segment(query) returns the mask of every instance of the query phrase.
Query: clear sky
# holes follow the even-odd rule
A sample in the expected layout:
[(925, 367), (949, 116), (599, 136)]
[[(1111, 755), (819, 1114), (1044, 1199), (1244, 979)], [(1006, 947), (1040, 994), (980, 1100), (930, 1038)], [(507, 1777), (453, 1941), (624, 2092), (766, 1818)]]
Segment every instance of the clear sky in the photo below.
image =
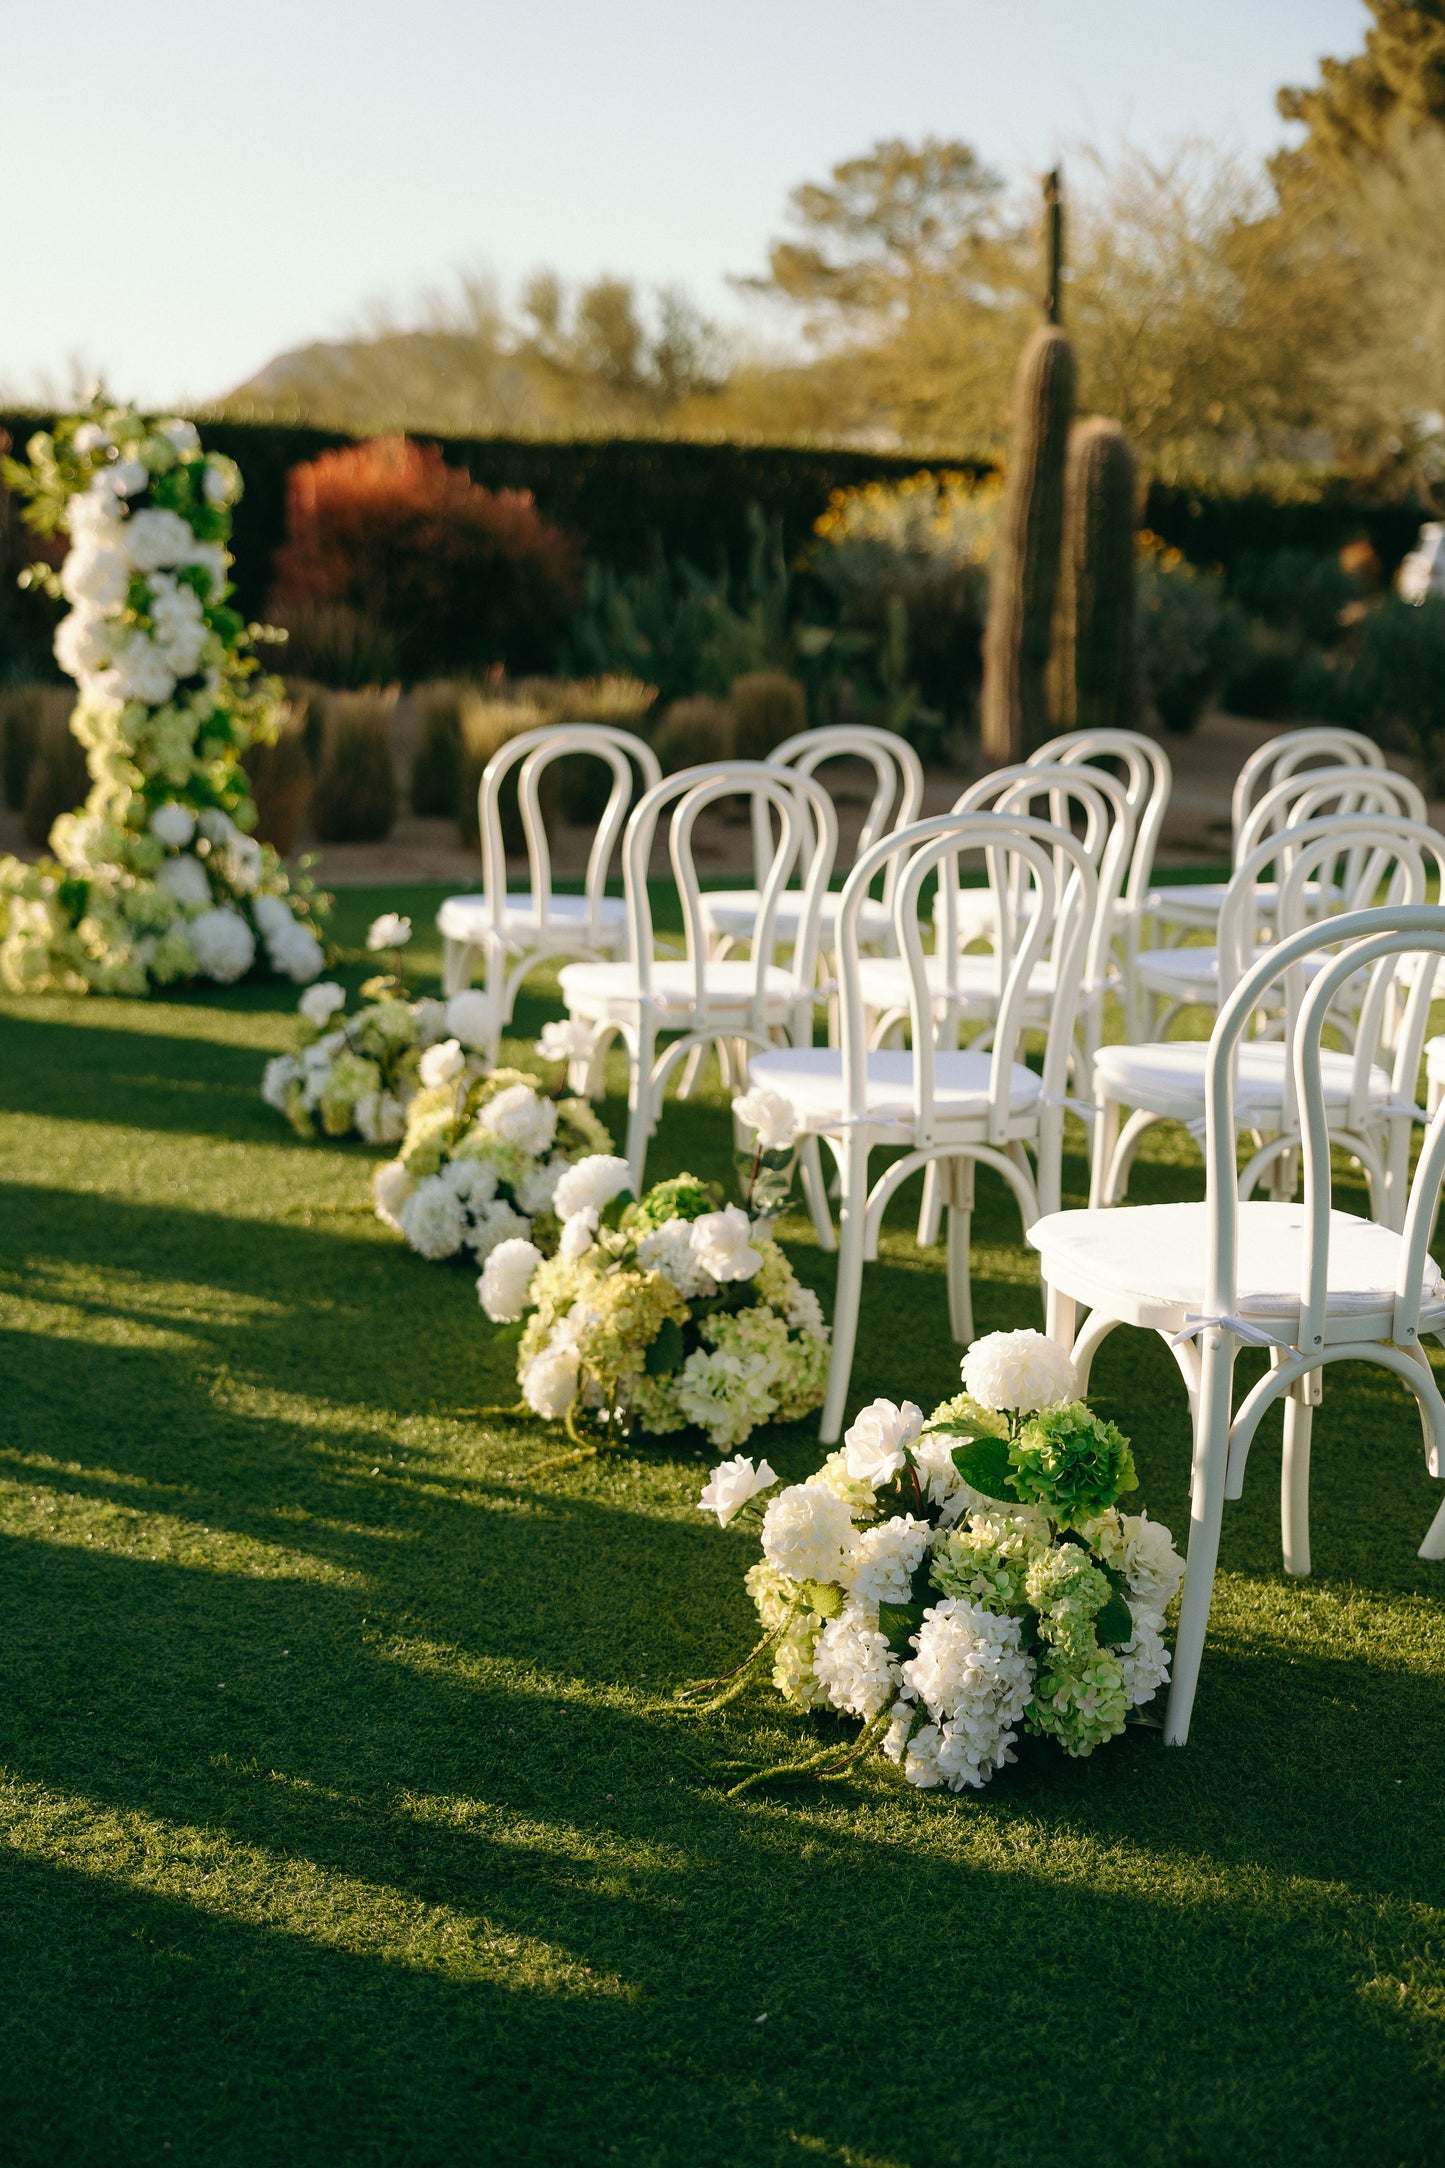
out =
[(224, 8), (183, 0), (71, 0), (50, 6), (4, 7), (5, 118), (0, 135), (0, 199), (5, 203), (0, 385), (12, 393), (67, 381), (73, 361), (103, 372), (116, 394), (156, 403), (219, 394), (283, 348), (348, 332), (369, 300), (407, 301), (463, 263), (488, 263), (507, 289), (544, 262), (573, 279), (608, 271), (688, 284), (707, 308), (733, 311), (724, 275), (758, 269), (790, 188), (883, 136), (960, 135), (1011, 176), (1040, 169), (1073, 140), (1131, 138), (1150, 147), (1198, 130), (1263, 153), (1283, 138), (1272, 95), (1281, 81), (1312, 81), (1319, 56), (1358, 51), (1367, 19), (1361, 0), (711, 0), (233, 0)]

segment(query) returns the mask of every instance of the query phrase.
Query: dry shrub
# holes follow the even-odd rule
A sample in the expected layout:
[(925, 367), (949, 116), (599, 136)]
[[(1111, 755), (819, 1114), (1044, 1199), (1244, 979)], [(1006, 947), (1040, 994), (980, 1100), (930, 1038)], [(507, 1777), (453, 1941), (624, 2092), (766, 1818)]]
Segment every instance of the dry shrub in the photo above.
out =
[[(627, 675), (605, 675), (597, 678), (573, 680), (527, 680), (518, 686), (518, 695), (527, 694), (547, 710), (549, 722), (603, 724), (645, 737), (657, 689)], [(547, 812), (576, 825), (595, 825), (603, 816), (613, 781), (611, 769), (595, 756), (567, 755), (548, 768), (543, 787)]]
[(412, 811), (419, 816), (454, 818), (458, 813), (461, 766), (461, 737), (460, 714), (462, 703), (476, 689), (464, 680), (429, 680), (416, 688), (413, 699), (418, 721), (418, 741), (411, 768), (410, 791)]
[(776, 746), (807, 728), (807, 704), (804, 689), (798, 681), (780, 670), (743, 673), (732, 681), (728, 701), (736, 720), (734, 756), (741, 759), (764, 761)]
[(379, 841), (389, 835), (397, 814), (398, 799), (391, 740), (399, 688), (394, 686), (380, 692), (328, 692), (321, 701), (321, 757), (313, 798), (313, 824), (317, 837), (324, 842)]
[(665, 774), (673, 774), (690, 766), (736, 757), (737, 715), (730, 704), (702, 695), (670, 703), (654, 737), (654, 747)]
[(292, 691), (284, 708), (280, 729), (274, 743), (253, 743), (242, 756), (257, 814), (255, 834), (259, 841), (270, 843), (284, 858), (295, 850), (310, 811), (316, 775), (308, 745), (312, 695)]
[(28, 844), (38, 849), (46, 846), (52, 825), (60, 814), (78, 809), (88, 794), (91, 782), (84, 750), (69, 727), (75, 696), (68, 688), (42, 688), (43, 697), (35, 710), (38, 720), (23, 802), (23, 827)]
[[(478, 795), (483, 770), (490, 759), (506, 742), (551, 720), (545, 710), (533, 702), (501, 694), (493, 684), (485, 691), (470, 689), (459, 706), (460, 766), (457, 812), (458, 828), (462, 841), (476, 846), (479, 842)], [(524, 836), (517, 802), (515, 770), (505, 781), (500, 808), (504, 848), (513, 856), (524, 848)]]
[(340, 603), (313, 604), (294, 597), (287, 603), (284, 619), (288, 639), (278, 653), (288, 676), (299, 675), (328, 687), (340, 689), (365, 689), (385, 686), (398, 677), (398, 643), (385, 626)]

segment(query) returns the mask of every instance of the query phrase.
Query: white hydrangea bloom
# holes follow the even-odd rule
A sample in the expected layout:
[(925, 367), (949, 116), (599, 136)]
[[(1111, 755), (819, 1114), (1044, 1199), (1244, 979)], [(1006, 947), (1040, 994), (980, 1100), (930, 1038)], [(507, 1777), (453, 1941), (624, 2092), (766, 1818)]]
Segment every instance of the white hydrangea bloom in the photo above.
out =
[(1168, 1683), (1170, 1672), (1170, 1654), (1163, 1636), (1163, 1616), (1161, 1612), (1150, 1612), (1138, 1603), (1131, 1605), (1135, 1628), (1130, 1639), (1119, 1651), (1125, 1697), (1130, 1706), (1139, 1706), (1151, 1700), (1160, 1687)]
[(698, 1500), (697, 1510), (715, 1513), (721, 1528), (726, 1528), (744, 1504), (778, 1479), (765, 1458), (755, 1465), (749, 1457), (740, 1454), (728, 1461), (721, 1462), (713, 1471)]
[(715, 1448), (738, 1445), (776, 1412), (777, 1403), (771, 1390), (776, 1372), (772, 1360), (761, 1351), (733, 1352), (718, 1348), (694, 1350), (678, 1374), (675, 1389), (677, 1404), (687, 1419), (705, 1430)]
[(1043, 1334), (1030, 1330), (994, 1333), (974, 1341), (963, 1359), (960, 1372), (965, 1390), (985, 1408), (1030, 1413), (1078, 1398), (1077, 1376), (1070, 1356)]
[(490, 1005), (485, 994), (475, 989), (467, 989), (449, 998), (445, 1006), (445, 1024), (447, 1032), (465, 1047), (475, 1050), (485, 1050), (490, 1034)]
[(877, 1627), (876, 1610), (850, 1601), (836, 1617), (828, 1621), (819, 1637), (812, 1669), (826, 1690), (832, 1707), (868, 1721), (878, 1714), (898, 1688), (899, 1664), (891, 1654), (886, 1636)]
[(482, 1133), (537, 1157), (549, 1150), (556, 1135), (557, 1109), (554, 1100), (540, 1097), (530, 1085), (518, 1084), (506, 1088), (490, 1100), (479, 1112), (476, 1123)]
[(372, 1191), (377, 1217), (398, 1233), (403, 1232), (399, 1215), (410, 1197), (414, 1186), (403, 1162), (397, 1159), (376, 1167), (372, 1177)]
[(374, 1146), (399, 1143), (405, 1135), (406, 1113), (400, 1101), (389, 1091), (373, 1091), (361, 1095), (355, 1102), (353, 1117), (355, 1125), (364, 1142)]
[(442, 1168), (440, 1178), (447, 1180), (459, 1197), (477, 1209), (489, 1203), (495, 1198), (499, 1185), (495, 1170), (485, 1162), (466, 1155), (450, 1161)]
[(517, 1201), (523, 1211), (533, 1215), (552, 1209), (556, 1188), (569, 1163), (558, 1154), (549, 1159), (537, 1163), (523, 1173), (515, 1185)]
[(628, 1161), (615, 1155), (591, 1154), (580, 1159), (559, 1178), (554, 1194), (552, 1208), (558, 1217), (564, 1220), (579, 1212), (591, 1209), (599, 1212), (616, 1197), (631, 1187), (631, 1173)]
[(921, 1435), (913, 1444), (912, 1451), (920, 1479), (925, 1485), (928, 1503), (939, 1510), (939, 1526), (948, 1527), (972, 1504), (978, 1504), (981, 1496), (964, 1483), (959, 1475), (952, 1456), (957, 1439), (947, 1434)]
[(995, 1613), (960, 1599), (948, 1598), (927, 1611), (914, 1643), (918, 1654), (901, 1668), (905, 1691), (921, 1700), (939, 1726), (937, 1740), (919, 1751), (921, 1764), (932, 1758), (950, 1789), (981, 1785), (1006, 1759), (1032, 1691), (1033, 1665), (1021, 1646), (1020, 1621), (1014, 1616)]
[(474, 1223), (465, 1236), (466, 1244), (479, 1264), (485, 1264), (494, 1250), (507, 1240), (530, 1238), (531, 1222), (500, 1198), (490, 1202), (480, 1206), (472, 1199), (470, 1207)]
[(204, 868), (195, 857), (185, 854), (163, 861), (156, 873), (156, 886), (181, 908), (204, 909), (210, 905), (212, 898), (210, 880)]
[(186, 930), (194, 951), (201, 975), (223, 984), (232, 983), (244, 975), (254, 961), (255, 943), (253, 934), (245, 919), (236, 911), (224, 908), (209, 909), (189, 922)]
[(425, 1089), (432, 1090), (439, 1089), (451, 1083), (460, 1076), (465, 1066), (465, 1057), (458, 1039), (451, 1038), (429, 1047), (422, 1055), (419, 1066), (420, 1081)]
[(905, 1467), (908, 1449), (917, 1439), (924, 1423), (921, 1409), (910, 1401), (900, 1405), (879, 1397), (862, 1410), (844, 1435), (849, 1474), (876, 1489), (891, 1481)]
[(564, 1417), (577, 1393), (580, 1363), (576, 1342), (581, 1323), (568, 1314), (554, 1329), (547, 1346), (520, 1367), (519, 1384), (523, 1399), (544, 1420), (556, 1421)]
[(438, 1177), (429, 1177), (416, 1184), (397, 1216), (400, 1228), (410, 1246), (427, 1259), (436, 1260), (453, 1255), (460, 1249), (467, 1230), (467, 1214), (453, 1187)]
[(569, 1016), (565, 1019), (549, 1021), (543, 1028), (536, 1042), (536, 1050), (542, 1058), (554, 1061), (579, 1062), (589, 1060), (596, 1042), (596, 1028), (582, 1019)]
[(148, 823), (151, 834), (167, 848), (182, 849), (191, 841), (196, 829), (195, 815), (190, 809), (173, 801), (155, 807), (151, 814)]
[(763, 1553), (779, 1571), (795, 1582), (809, 1579), (842, 1583), (857, 1539), (848, 1505), (831, 1491), (815, 1484), (790, 1485), (768, 1504), (761, 1536)]
[(1182, 1583), (1186, 1562), (1175, 1549), (1170, 1532), (1163, 1524), (1150, 1521), (1146, 1514), (1119, 1516), (1124, 1540), (1122, 1558), (1119, 1563), (1132, 1592), (1146, 1609), (1163, 1615)]
[(686, 1300), (712, 1295), (717, 1292), (717, 1284), (702, 1266), (692, 1243), (692, 1223), (675, 1218), (646, 1233), (637, 1244), (638, 1263), (642, 1270), (656, 1272), (669, 1281)]
[(929, 1548), (930, 1526), (905, 1513), (882, 1522), (857, 1534), (850, 1567), (849, 1590), (853, 1601), (874, 1606), (882, 1602), (901, 1604), (909, 1601), (911, 1577)]
[(460, 1036), (447, 1028), (447, 1013), (449, 1004), (430, 997), (422, 997), (412, 1005), (412, 1014), (418, 1048), (424, 1049), (450, 1036)]
[(752, 1228), (748, 1215), (736, 1205), (728, 1205), (722, 1211), (704, 1214), (690, 1223), (691, 1246), (702, 1269), (716, 1282), (723, 1283), (751, 1278), (762, 1268), (763, 1256), (750, 1242)]
[(594, 1208), (574, 1213), (564, 1222), (559, 1243), (559, 1253), (564, 1260), (574, 1263), (593, 1247), (598, 1224), (598, 1215)]
[(309, 986), (298, 1002), (298, 1013), (317, 1028), (322, 1029), (336, 1011), (345, 1008), (346, 996), (344, 989), (337, 982), (323, 982)]
[(790, 1328), (813, 1337), (823, 1337), (827, 1328), (820, 1300), (814, 1289), (795, 1281), (788, 1292), (785, 1316)]
[[(153, 572), (162, 568), (190, 563), (196, 544), (196, 536), (188, 522), (178, 513), (154, 506), (133, 513), (126, 523), (124, 533), (126, 550), (135, 569), (142, 572)], [(144, 487), (149, 478), (140, 466), (141, 481), (135, 486)], [(111, 476), (118, 476), (121, 469), (117, 466), (106, 471)]]
[(261, 1091), (263, 1101), (277, 1111), (285, 1113), (290, 1089), (301, 1077), (300, 1065), (293, 1056), (279, 1055), (268, 1061), (263, 1072)]
[(525, 1238), (509, 1238), (499, 1243), (491, 1252), (477, 1283), (480, 1303), (489, 1318), (496, 1323), (511, 1323), (519, 1319), (525, 1306), (533, 1274), (542, 1260), (540, 1250)]
[(94, 539), (78, 544), (68, 552), (61, 573), (61, 588), (67, 599), (74, 605), (87, 604), (100, 611), (118, 611), (126, 602), (132, 567), (117, 530), (109, 530)]

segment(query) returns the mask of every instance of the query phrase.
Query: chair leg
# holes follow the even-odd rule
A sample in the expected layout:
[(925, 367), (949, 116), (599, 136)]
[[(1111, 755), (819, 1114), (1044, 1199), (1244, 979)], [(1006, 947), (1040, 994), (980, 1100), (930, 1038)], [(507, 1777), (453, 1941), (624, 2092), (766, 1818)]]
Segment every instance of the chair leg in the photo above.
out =
[(1113, 1202), (1108, 1193), (1108, 1174), (1118, 1144), (1121, 1104), (1113, 1098), (1106, 1097), (1097, 1103), (1099, 1109), (1094, 1125), (1091, 1156), (1089, 1209), (1098, 1209)]
[(1232, 1342), (1211, 1333), (1225, 1343), (1207, 1350), (1195, 1427), (1189, 1544), (1172, 1667), (1172, 1682), (1165, 1716), (1164, 1743), (1179, 1746), (1186, 1744), (1207, 1632), (1220, 1537), (1225, 1494), (1234, 1354)]
[(471, 944), (449, 937), (443, 937), (442, 984), (443, 994), (448, 998), (467, 989), (476, 952)]
[(825, 1252), (835, 1252), (837, 1243), (828, 1202), (827, 1187), (821, 1157), (819, 1137), (814, 1134), (804, 1138), (800, 1151), (800, 1177), (804, 1198), (811, 1216), (818, 1247)]
[(845, 1151), (831, 1357), (824, 1409), (820, 1427), (820, 1442), (831, 1445), (839, 1439), (847, 1400), (861, 1299), (867, 1211), (867, 1150), (851, 1136)]
[(959, 1157), (948, 1161), (945, 1171), (948, 1187), (947, 1275), (950, 1324), (954, 1342), (967, 1347), (975, 1337), (971, 1293), (971, 1221), (975, 1200), (975, 1163), (971, 1158)]
[(1417, 1553), (1423, 1560), (1432, 1561), (1445, 1560), (1445, 1503), (1441, 1504)]
[(1299, 1381), (1284, 1401), (1284, 1438), (1281, 1474), (1281, 1522), (1284, 1572), (1298, 1577), (1308, 1576), (1311, 1570), (1309, 1518), (1310, 1457), (1313, 1410), (1318, 1401), (1318, 1390), (1311, 1394), (1309, 1387), (1318, 1387), (1320, 1374), (1316, 1372)]
[(937, 1160), (929, 1162), (925, 1169), (919, 1220), (916, 1239), (920, 1248), (932, 1248), (939, 1238), (943, 1205), (943, 1189), (940, 1164)]
[(707, 1050), (700, 1041), (692, 1047), (687, 1057), (677, 1089), (678, 1100), (687, 1100), (691, 1098), (700, 1077)]
[(654, 1035), (649, 1031), (640, 1030), (635, 1043), (628, 1046), (630, 1066), (629, 1085), (629, 1113), (626, 1150), (631, 1176), (631, 1186), (635, 1196), (641, 1196), (648, 1141), (654, 1125), (652, 1115), (654, 1087), (651, 1074), (655, 1053)]
[(1046, 1307), (1046, 1333), (1048, 1338), (1067, 1353), (1072, 1352), (1077, 1333), (1077, 1302), (1052, 1284), (1044, 1288)]

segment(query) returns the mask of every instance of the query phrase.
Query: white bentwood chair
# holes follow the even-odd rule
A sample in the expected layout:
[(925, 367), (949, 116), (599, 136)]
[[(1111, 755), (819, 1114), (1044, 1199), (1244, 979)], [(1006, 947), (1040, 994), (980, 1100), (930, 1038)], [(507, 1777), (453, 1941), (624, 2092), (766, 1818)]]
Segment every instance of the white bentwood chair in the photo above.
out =
[[(831, 798), (812, 777), (764, 762), (726, 761), (689, 768), (653, 785), (639, 801), (628, 822), (622, 850), (629, 953), (625, 960), (569, 963), (560, 974), (560, 988), (570, 1016), (590, 1026), (594, 1034), (586, 1084), (589, 1096), (601, 1096), (603, 1060), (614, 1037), (625, 1046), (629, 1064), (628, 1158), (634, 1192), (641, 1192), (648, 1140), (657, 1127), (668, 1075), (694, 1049), (716, 1048), (726, 1077), (736, 1055), (740, 1074), (746, 1047), (765, 1049), (780, 1040), (811, 1044), (820, 910), (836, 850), (836, 818)], [(777, 833), (746, 958), (716, 956), (693, 854), (694, 825), (705, 807), (741, 795), (776, 818)], [(682, 908), (686, 954), (680, 958), (657, 958), (647, 876), (659, 817), (670, 804), (669, 853)], [(780, 898), (801, 852), (806, 863), (801, 909), (783, 933), (777, 925)], [(670, 1038), (659, 1054), (659, 1036)]]
[[(856, 864), (843, 890), (838, 929), (841, 1047), (814, 1047), (804, 1041), (754, 1056), (749, 1079), (782, 1094), (794, 1108), (801, 1136), (827, 1142), (840, 1174), (841, 1210), (832, 1356), (820, 1436), (829, 1443), (840, 1435), (854, 1351), (865, 1261), (876, 1257), (883, 1210), (902, 1180), (939, 1162), (949, 1170), (949, 1318), (958, 1341), (973, 1337), (969, 1276), (973, 1172), (979, 1162), (998, 1171), (1017, 1199), (1025, 1225), (1058, 1202), (1066, 1079), (1086, 947), (1095, 912), (1095, 872), (1074, 836), (1023, 814), (938, 815), (879, 842)], [(1003, 931), (1002, 994), (988, 1052), (935, 1043), (939, 991), (928, 969), (918, 914), (922, 887), (933, 873), (954, 889), (960, 853), (984, 853)], [(910, 1049), (871, 1048), (858, 971), (862, 904), (892, 856), (901, 862), (894, 894), (894, 931), (910, 976)], [(1062, 942), (1055, 1013), (1040, 1075), (1022, 1061), (1030, 978), (1057, 929)], [(878, 1148), (902, 1151), (870, 1188), (869, 1160)], [(946, 912), (944, 1006), (949, 1014), (946, 963), (959, 952)]]
[[(1343, 1360), (1373, 1361), (1400, 1376), (1419, 1402), (1430, 1474), (1445, 1475), (1445, 1405), (1420, 1344), (1423, 1334), (1445, 1340), (1445, 1281), (1427, 1249), (1445, 1171), (1445, 1108), (1431, 1123), (1413, 1181), (1402, 1232), (1332, 1209), (1329, 1123), (1323, 1079), (1321, 1037), (1334, 1001), (1357, 974), (1397, 984), (1402, 955), (1420, 959), (1407, 975), (1410, 1002), (1425, 1007), (1445, 944), (1445, 907), (1426, 905), (1355, 912), (1285, 938), (1249, 971), (1222, 1008), (1210, 1042), (1207, 1072), (1207, 1196), (1203, 1203), (1057, 1212), (1029, 1229), (1047, 1292), (1050, 1335), (1073, 1352), (1083, 1393), (1097, 1346), (1121, 1323), (1152, 1330), (1165, 1337), (1185, 1378), (1193, 1424), (1190, 1536), (1165, 1733), (1167, 1743), (1185, 1744), (1206, 1635), (1224, 1503), (1241, 1495), (1247, 1454), (1262, 1415), (1277, 1398), (1286, 1397), (1281, 1507), (1285, 1570), (1309, 1572), (1308, 1488), (1312, 1417), (1325, 1364)], [(1237, 1194), (1235, 1072), (1240, 1042), (1272, 981), (1339, 941), (1348, 944), (1319, 971), (1303, 1001), (1293, 1049), (1295, 1089), (1303, 1116), (1304, 1203), (1241, 1202)], [(1267, 1347), (1271, 1366), (1234, 1410), (1234, 1372), (1242, 1346)], [(1419, 1549), (1423, 1559), (1445, 1559), (1445, 1510), (1440, 1507)], [(1078, 1308), (1091, 1313), (1076, 1337)]]
[[(1231, 864), (1236, 867), (1248, 852), (1242, 840), (1246, 822), (1258, 801), (1278, 784), (1305, 776), (1312, 768), (1353, 766), (1373, 770), (1385, 770), (1384, 754), (1373, 740), (1343, 726), (1319, 725), (1284, 732), (1266, 741), (1242, 764), (1233, 789), (1231, 803)], [(1213, 882), (1162, 886), (1146, 895), (1144, 914), (1157, 920), (1162, 928), (1174, 927), (1177, 937), (1189, 930), (1215, 926), (1227, 883)], [(1271, 909), (1269, 886), (1265, 887), (1263, 904), (1266, 913)]]
[[(517, 992), (531, 969), (548, 958), (614, 957), (627, 948), (626, 902), (605, 893), (609, 869), (634, 793), (634, 767), (645, 789), (659, 782), (661, 770), (654, 750), (636, 735), (606, 724), (565, 724), (528, 731), (505, 743), (486, 764), (479, 787), (478, 805), (484, 881), (483, 893), (446, 898), (436, 920), (443, 939), (443, 988), (448, 995), (464, 990), (482, 963), (490, 1015), (486, 1059), (495, 1064), (501, 1035), (512, 1014)], [(608, 800), (589, 851), (584, 892), (578, 896), (553, 891), (551, 857), (540, 795), (543, 773), (558, 759), (582, 755), (601, 760), (612, 774)], [(529, 868), (528, 889), (509, 892), (501, 816), (501, 786), (514, 769)]]
[[(855, 864), (883, 835), (907, 827), (919, 817), (924, 785), (922, 765), (914, 748), (898, 733), (878, 726), (849, 724), (810, 729), (786, 739), (767, 756), (767, 764), (815, 777), (822, 767), (840, 759), (866, 763), (873, 770), (873, 791), (854, 854)], [(763, 871), (771, 862), (773, 846), (765, 809), (755, 801), (752, 826), (755, 872), (759, 885), (751, 888), (711, 890), (704, 895), (705, 918), (720, 951), (724, 956), (730, 946), (750, 941), (760, 907)], [(869, 899), (859, 922), (865, 945), (888, 946), (892, 935), (891, 876), (880, 900)], [(805, 891), (789, 887), (778, 899), (776, 926), (780, 940), (786, 941), (803, 908)], [(831, 890), (821, 899), (819, 940), (822, 951), (833, 950), (840, 896)]]
[[(1376, 904), (1415, 905), (1445, 891), (1445, 837), (1419, 823), (1386, 816), (1333, 816), (1307, 822), (1257, 849), (1231, 880), (1219, 921), (1219, 983), (1227, 996), (1265, 951), (1257, 875), (1272, 860), (1285, 874), (1274, 896), (1278, 933), (1284, 939), (1315, 923), (1322, 944), (1333, 939), (1334, 918), (1319, 920), (1311, 901), (1322, 889), (1339, 893), (1350, 914)], [(1321, 1070), (1327, 1117), (1337, 1145), (1353, 1153), (1367, 1174), (1374, 1217), (1397, 1229), (1403, 1216), (1411, 1124), (1422, 1118), (1414, 1099), (1427, 1015), (1404, 1000), (1404, 986), (1348, 983), (1330, 1018), (1347, 1051), (1324, 1050)], [(1090, 1205), (1103, 1208), (1121, 1202), (1137, 1147), (1147, 1129), (1163, 1118), (1203, 1132), (1209, 1050), (1205, 1041), (1164, 1040), (1101, 1047), (1095, 1060), (1093, 1094), (1098, 1110), (1093, 1139)], [(1325, 949), (1275, 982), (1238, 1056), (1236, 1109), (1242, 1129), (1252, 1133), (1255, 1151), (1240, 1177), (1241, 1198), (1268, 1176), (1275, 1197), (1293, 1195), (1298, 1128), (1290, 1053), (1306, 984), (1328, 961)]]
[[(1241, 829), (1234, 871), (1220, 896), (1228, 896), (1247, 860), (1256, 865), (1254, 910), (1263, 941), (1271, 938), (1279, 907), (1280, 878), (1261, 878), (1274, 859), (1267, 843), (1284, 844), (1301, 827), (1322, 817), (1382, 814), (1424, 824), (1428, 817), (1425, 800), (1413, 780), (1390, 771), (1343, 765), (1292, 776), (1273, 786), (1252, 808)], [(1194, 1005), (1219, 1006), (1218, 948), (1192, 943), (1140, 950), (1133, 958), (1134, 1011), (1149, 1020), (1145, 1037), (1160, 1038), (1175, 1010)], [(1349, 907), (1356, 885), (1354, 864), (1347, 858), (1335, 879), (1312, 884), (1302, 898), (1312, 918)]]

